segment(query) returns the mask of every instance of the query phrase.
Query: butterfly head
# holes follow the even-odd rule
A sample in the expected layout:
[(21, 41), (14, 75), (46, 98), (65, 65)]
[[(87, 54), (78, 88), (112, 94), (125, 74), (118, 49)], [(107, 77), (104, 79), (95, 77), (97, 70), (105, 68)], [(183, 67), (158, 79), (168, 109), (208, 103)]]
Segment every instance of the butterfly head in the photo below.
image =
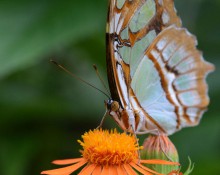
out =
[(107, 102), (107, 108), (110, 112), (113, 111), (115, 112), (119, 110), (120, 106), (118, 102), (111, 99), (110, 98)]
[(124, 117), (122, 116), (125, 116), (121, 114), (123, 114), (122, 109), (120, 106), (119, 102), (115, 101), (111, 99), (110, 99), (106, 102), (106, 106), (110, 116), (115, 120), (119, 127), (120, 127), (124, 130), (128, 130), (128, 126), (125, 126), (124, 121), (123, 122)]

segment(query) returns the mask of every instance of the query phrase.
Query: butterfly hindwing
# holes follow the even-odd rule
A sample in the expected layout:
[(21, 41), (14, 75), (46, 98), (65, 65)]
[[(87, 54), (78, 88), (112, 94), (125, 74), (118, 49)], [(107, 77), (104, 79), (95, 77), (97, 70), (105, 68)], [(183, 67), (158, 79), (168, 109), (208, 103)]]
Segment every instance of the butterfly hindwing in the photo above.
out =
[(175, 26), (171, 26), (160, 33), (147, 50), (140, 63), (135, 73), (131, 82), (131, 87), (141, 106), (152, 118), (168, 132), (173, 132), (185, 126), (192, 126), (198, 124), (199, 121), (209, 102), (207, 91), (206, 83), (204, 79), (207, 73), (212, 69), (212, 65), (204, 61), (200, 52), (195, 47), (196, 42), (195, 38), (184, 29), (176, 28)]

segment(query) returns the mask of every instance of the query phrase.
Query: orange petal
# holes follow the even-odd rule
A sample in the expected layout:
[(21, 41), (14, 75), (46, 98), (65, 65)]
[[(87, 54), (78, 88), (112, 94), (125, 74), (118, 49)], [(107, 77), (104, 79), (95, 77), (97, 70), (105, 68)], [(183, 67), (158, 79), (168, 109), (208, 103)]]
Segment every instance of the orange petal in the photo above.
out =
[(51, 163), (58, 165), (66, 165), (71, 164), (82, 161), (84, 158), (73, 158), (75, 159), (71, 159), (57, 160), (56, 160)]
[(134, 163), (132, 162), (129, 164), (139, 172), (143, 174), (144, 175), (154, 175), (150, 173), (141, 168)]
[(94, 170), (96, 166), (95, 164), (92, 164), (88, 165), (82, 169), (78, 175), (91, 175)]
[(123, 167), (119, 166), (117, 166), (117, 174), (120, 175), (127, 175), (126, 171)]
[(124, 167), (128, 175), (137, 175), (137, 173), (133, 170), (129, 164), (124, 164)]
[(181, 165), (177, 162), (172, 162), (164, 160), (160, 160), (154, 159), (156, 160), (140, 160), (140, 163), (153, 164), (157, 164), (172, 165)]
[(70, 174), (82, 166), (86, 163), (88, 162), (85, 160), (83, 160), (73, 165), (62, 168), (61, 168), (50, 170), (45, 171), (41, 172), (41, 174), (54, 175), (66, 175)]
[(140, 166), (141, 168), (146, 170), (147, 171), (157, 175), (163, 175), (159, 173), (150, 169), (151, 168), (148, 168), (140, 164), (138, 164), (139, 168)]
[(101, 175), (110, 175), (109, 172), (109, 167), (108, 166), (104, 166), (102, 170)]
[(101, 173), (101, 166), (96, 166), (93, 172), (92, 171), (92, 175), (100, 175)]
[(117, 167), (115, 166), (109, 166), (109, 174), (112, 175), (118, 175), (117, 171)]

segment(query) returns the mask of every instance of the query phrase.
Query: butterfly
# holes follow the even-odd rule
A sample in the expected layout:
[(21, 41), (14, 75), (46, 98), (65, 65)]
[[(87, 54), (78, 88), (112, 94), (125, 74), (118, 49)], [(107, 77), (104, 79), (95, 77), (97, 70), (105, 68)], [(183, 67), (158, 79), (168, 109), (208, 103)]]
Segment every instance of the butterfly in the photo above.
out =
[(214, 66), (203, 59), (202, 53), (196, 49), (197, 42), (196, 37), (189, 33), (187, 29), (182, 28), (181, 20), (177, 15), (173, 0), (109, 0), (109, 6), (106, 37), (107, 43), (107, 65), (108, 81), (110, 86), (111, 98), (107, 103), (107, 110), (109, 114), (123, 130), (138, 133), (136, 134), (147, 133), (151, 133), (155, 134), (162, 133), (170, 135), (178, 131), (184, 127), (194, 126), (198, 124), (209, 103), (208, 91), (207, 84), (205, 79), (208, 73), (214, 70)]

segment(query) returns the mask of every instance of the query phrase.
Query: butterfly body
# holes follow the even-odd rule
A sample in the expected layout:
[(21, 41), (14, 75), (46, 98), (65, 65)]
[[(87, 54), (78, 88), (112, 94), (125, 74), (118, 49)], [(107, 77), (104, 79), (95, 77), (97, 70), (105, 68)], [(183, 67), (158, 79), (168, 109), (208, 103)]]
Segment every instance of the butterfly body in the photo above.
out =
[[(109, 113), (123, 130), (139, 133), (143, 133), (150, 132), (156, 134), (160, 132), (170, 135), (184, 127), (197, 125), (209, 102), (207, 91), (207, 86), (205, 79), (207, 74), (214, 69), (214, 66), (204, 60), (201, 53), (196, 48), (197, 42), (194, 36), (190, 34), (187, 30), (181, 27), (181, 21), (177, 15), (174, 7), (173, 0), (111, 0), (109, 3), (109, 11), (107, 25), (107, 63), (108, 79), (110, 86), (111, 96), (113, 100), (108, 100), (109, 108), (108, 106)], [(119, 103), (117, 110), (112, 110), (111, 105), (114, 101)]]

